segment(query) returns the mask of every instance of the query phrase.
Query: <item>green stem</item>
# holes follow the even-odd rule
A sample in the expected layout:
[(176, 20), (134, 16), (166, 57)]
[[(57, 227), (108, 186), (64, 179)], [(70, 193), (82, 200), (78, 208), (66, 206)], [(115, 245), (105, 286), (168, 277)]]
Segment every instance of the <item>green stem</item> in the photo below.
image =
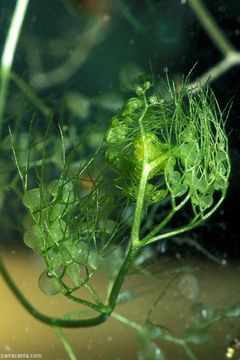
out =
[(53, 114), (53, 112), (51, 108), (44, 104), (44, 103), (41, 98), (36, 95), (36, 94), (29, 85), (26, 84), (16, 73), (12, 72), (11, 73), (10, 75), (9, 75), (11, 79), (20, 89), (32, 103), (43, 115), (47, 117), (51, 117)]
[(139, 183), (135, 209), (132, 228), (131, 235), (131, 241), (134, 247), (140, 247), (140, 233), (141, 221), (144, 203), (145, 193), (148, 179), (151, 168), (150, 164), (148, 162), (148, 150), (145, 137), (145, 134), (142, 122), (147, 111), (148, 107), (145, 95), (144, 97), (145, 108), (141, 116), (138, 121), (141, 132), (141, 135), (144, 146), (144, 154), (143, 158), (142, 167), (141, 177)]
[[(146, 245), (150, 242), (152, 242), (152, 238), (160, 232), (168, 223), (173, 217), (177, 211), (179, 211), (186, 203), (189, 199), (190, 198), (190, 194), (189, 194), (177, 205), (175, 204), (175, 200), (173, 196), (172, 197), (172, 209), (166, 217), (161, 221), (159, 225), (155, 226), (157, 227), (151, 231), (141, 242), (141, 246), (145, 246)], [(167, 236), (163, 237), (166, 238), (166, 237)]]
[(172, 231), (159, 235), (156, 236), (148, 240), (147, 244), (149, 244), (160, 240), (163, 239), (170, 237), (175, 236), (177, 235), (188, 231), (191, 230), (200, 224), (202, 222), (201, 218), (200, 220), (193, 219), (190, 223), (184, 226), (178, 228)]
[(29, 0), (17, 0), (15, 8), (8, 33), (3, 50), (0, 66), (1, 70), (0, 96), (0, 139), (2, 134), (2, 126), (6, 100), (8, 87), (10, 76), (12, 66), (15, 52), (21, 29), (26, 12)]
[(77, 297), (67, 293), (64, 293), (64, 297), (65, 295), (68, 299), (73, 301), (90, 308), (96, 311), (97, 312), (104, 313), (108, 312), (108, 308), (102, 304), (95, 304), (83, 299)]
[(218, 25), (215, 20), (201, 1), (202, 0), (188, 0), (189, 4), (199, 21), (202, 26), (210, 38), (218, 49), (223, 54), (224, 58), (215, 65), (208, 70), (201, 76), (197, 80), (190, 83), (187, 87), (190, 92), (197, 92), (201, 90), (203, 86), (210, 83), (214, 81), (221, 76), (226, 72), (232, 67), (240, 64), (240, 51), (237, 51), (225, 35)]
[(114, 311), (111, 315), (111, 317), (112, 317), (126, 325), (127, 325), (132, 328), (138, 331), (139, 332), (143, 332), (144, 328), (143, 326), (131, 320), (130, 320), (127, 318), (115, 312)]
[(169, 342), (173, 343), (182, 347), (185, 351), (188, 357), (192, 360), (197, 360), (197, 359), (194, 354), (188, 346), (185, 339), (178, 338), (167, 334), (164, 335), (164, 340), (165, 340)]
[(132, 230), (131, 235), (132, 242), (134, 246), (139, 246), (140, 238), (139, 240), (140, 234), (140, 230), (142, 214), (144, 202), (146, 188), (150, 169), (150, 165), (144, 163), (140, 181), (139, 186), (138, 193), (135, 210), (134, 215)]
[(109, 313), (102, 313), (94, 318), (77, 320), (73, 320), (51, 317), (46, 315), (40, 312), (29, 303), (29, 302), (18, 288), (9, 274), (0, 257), (0, 271), (3, 277), (7, 284), (23, 307), (33, 316), (40, 321), (52, 326), (56, 326), (70, 328), (89, 327), (98, 325), (106, 321), (110, 315), (110, 311)]
[(169, 214), (162, 220), (160, 224), (159, 224), (142, 240), (141, 241), (141, 246), (144, 246), (148, 244), (149, 240), (151, 240), (154, 236), (158, 234), (160, 230), (162, 230), (172, 218), (174, 216), (175, 212), (174, 208), (173, 210), (171, 210)]
[(126, 257), (115, 280), (110, 293), (109, 298), (108, 304), (112, 311), (113, 311), (116, 305), (118, 296), (120, 292), (122, 285), (127, 274), (129, 269), (137, 255), (138, 251), (138, 247), (131, 245), (128, 252)]
[(218, 265), (222, 265), (222, 264), (221, 260), (212, 254), (199, 244), (194, 240), (190, 238), (186, 238), (186, 237), (184, 238), (174, 238), (170, 240), (174, 242), (174, 243), (182, 245), (182, 244), (186, 244), (196, 249), (196, 250), (204, 255), (212, 261), (218, 264)]
[(132, 15), (130, 11), (128, 6), (125, 4), (123, 0), (117, 0), (117, 3), (122, 14), (132, 27), (138, 32), (145, 32), (146, 28), (145, 27), (137, 18)]
[(194, 81), (187, 86), (187, 88), (190, 92), (194, 93), (200, 91), (201, 91), (202, 87), (216, 80), (217, 79), (225, 73), (232, 67), (240, 64), (240, 51), (232, 53), (231, 53), (225, 58), (220, 61), (215, 65), (208, 70), (203, 74), (195, 81)]
[(56, 68), (47, 72), (37, 73), (32, 75), (32, 81), (33, 87), (40, 90), (41, 89), (57, 86), (60, 84), (65, 82), (71, 77), (82, 67), (89, 55), (93, 48), (104, 38), (103, 31), (103, 24), (100, 19), (97, 21), (90, 18), (82, 32), (79, 40), (76, 45), (76, 47), (71, 55), (60, 65)]
[(235, 48), (233, 46), (229, 41), (212, 16), (208, 11), (204, 4), (199, 0), (188, 0), (188, 2), (190, 6), (194, 12), (200, 23), (208, 35), (215, 45), (223, 55), (225, 58), (230, 52), (235, 52)]
[[(87, 319), (74, 320), (59, 318), (51, 317), (44, 314), (40, 312), (35, 308), (31, 304), (25, 297), (22, 293), (18, 288), (8, 272), (0, 257), (0, 271), (4, 279), (9, 287), (15, 295), (18, 300), (27, 311), (33, 316), (42, 322), (52, 326), (71, 328), (89, 327), (98, 325), (106, 321), (115, 307), (116, 305), (117, 299), (126, 275), (136, 256), (138, 251), (138, 248), (131, 246), (115, 280), (109, 297), (108, 306), (103, 306), (101, 314), (93, 318)], [(96, 311), (99, 311), (99, 306), (91, 304), (91, 308), (96, 307)], [(86, 307), (91, 303), (85, 302)]]
[(61, 329), (55, 326), (53, 326), (53, 328), (56, 334), (62, 343), (68, 355), (70, 360), (77, 360), (77, 358), (70, 344), (65, 336), (61, 330)]
[[(182, 347), (186, 353), (188, 357), (192, 360), (197, 360), (197, 359), (191, 350), (188, 346), (185, 339), (179, 338), (166, 334), (162, 333), (160, 337), (161, 338), (166, 341), (169, 342), (173, 343)], [(114, 311), (111, 315), (111, 317), (112, 317), (119, 321), (136, 330), (140, 333), (144, 333), (145, 331), (145, 326), (137, 323), (115, 312)]]
[[(110, 315), (111, 311), (115, 308), (118, 296), (126, 275), (128, 271), (138, 252), (138, 248), (130, 247), (129, 251), (114, 283), (112, 289), (110, 293), (108, 304), (108, 313), (105, 306), (104, 308), (104, 313), (102, 313), (96, 317), (88, 319), (76, 320), (71, 320), (59, 318), (55, 318), (47, 316), (37, 310), (31, 305), (18, 288), (10, 276), (3, 263), (0, 258), (0, 271), (4, 279), (11, 290), (12, 290), (16, 297), (26, 310), (31, 313), (34, 317), (43, 322), (49, 325), (56, 326), (72, 328), (82, 327), (86, 327), (95, 326), (102, 323), (107, 320)], [(85, 306), (89, 306), (89, 302), (86, 302)], [(93, 306), (90, 307), (93, 308)]]
[(92, 297), (94, 301), (95, 301), (98, 306), (103, 307), (103, 303), (100, 298), (96, 291), (93, 288), (89, 283), (85, 283), (84, 287), (86, 288)]
[(194, 354), (190, 348), (186, 343), (182, 343), (182, 345), (181, 345), (184, 350), (186, 354), (189, 358), (189, 359), (193, 360), (197, 360), (196, 356)]

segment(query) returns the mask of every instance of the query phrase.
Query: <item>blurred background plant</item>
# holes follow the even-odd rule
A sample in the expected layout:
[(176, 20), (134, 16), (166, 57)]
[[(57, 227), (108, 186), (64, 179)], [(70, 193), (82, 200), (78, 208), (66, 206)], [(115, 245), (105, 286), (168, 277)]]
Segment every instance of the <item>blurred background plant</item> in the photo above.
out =
[[(133, 270), (151, 275), (145, 266), (154, 256), (155, 249), (160, 254), (192, 254), (200, 252), (212, 260), (223, 265), (239, 254), (238, 225), (233, 216), (239, 211), (238, 170), (239, 158), (239, 85), (236, 80), (240, 70), (237, 66), (240, 62), (239, 46), (240, 8), (236, 1), (202, 1), (197, 0), (179, 1), (118, 1), (70, 0), (46, 2), (17, 1), (21, 5), (23, 25), (20, 38), (21, 22), (13, 28), (18, 51), (13, 50), (14, 36), (5, 42), (15, 5), (6, 0), (1, 0), (1, 27), (0, 38), (2, 46), (0, 101), (1, 146), (0, 167), (1, 245), (22, 246), (23, 233), (26, 245), (31, 245), (39, 225), (48, 221), (49, 239), (60, 238), (75, 229), (80, 219), (85, 218), (85, 228), (81, 230), (85, 237), (86, 251), (83, 255), (69, 242), (62, 251), (65, 257), (69, 252), (70, 259), (67, 271), (73, 283), (64, 285), (68, 295), (82, 285), (103, 262), (108, 265), (110, 280), (114, 278), (122, 260), (125, 239), (131, 223), (132, 208), (131, 203), (122, 210), (121, 219), (109, 216), (117, 211), (113, 198), (115, 188), (105, 185), (99, 198), (97, 184), (103, 180), (99, 176), (100, 169), (106, 172), (100, 147), (111, 117), (123, 107), (133, 81), (140, 76), (146, 78), (150, 72), (159, 92), (167, 94), (158, 78), (166, 78), (166, 74), (180, 88), (183, 75), (189, 78), (188, 90), (193, 92), (210, 82), (222, 110), (229, 113), (226, 130), (230, 137), (230, 152), (233, 170), (228, 197), (220, 210), (209, 223), (194, 232), (191, 239), (184, 237), (174, 237), (160, 243), (153, 251), (147, 247), (137, 257)], [(165, 288), (151, 308), (144, 324), (138, 324), (117, 313), (111, 314), (114, 318), (134, 328), (139, 335), (141, 347), (138, 359), (166, 359), (160, 344), (164, 340), (181, 346), (190, 360), (196, 358), (188, 344), (206, 344), (210, 339), (208, 329), (218, 321), (228, 320), (239, 316), (239, 306), (233, 303), (228, 309), (213, 309), (197, 302), (193, 304), (192, 324), (182, 338), (178, 338), (167, 329), (151, 321), (151, 314), (160, 306), (159, 301), (169, 287)], [(197, 299), (193, 293), (198, 291), (192, 268), (173, 272), (169, 286), (174, 286), (177, 275), (181, 276), (181, 290)], [(78, 200), (65, 195), (71, 186), (84, 199), (89, 213), (81, 213), (74, 205)], [(56, 293), (59, 289), (48, 283), (50, 278), (45, 271), (40, 277), (40, 287), (47, 293)], [(62, 267), (62, 258), (55, 259), (50, 253), (53, 249), (48, 248), (47, 263), (54, 272)], [(145, 231), (154, 226), (158, 207), (153, 204), (145, 225)], [(136, 298), (134, 289), (121, 293), (118, 302), (130, 301)], [(22, 204), (22, 191), (19, 180), (19, 174), (22, 179), (25, 195), (23, 202), (38, 223), (26, 231), (32, 223), (31, 217)], [(81, 262), (83, 278), (75, 277), (74, 261)], [(102, 244), (94, 244), (94, 230), (102, 235)], [(61, 173), (67, 174), (70, 180), (61, 183)], [(46, 197), (42, 187), (38, 187), (42, 182), (48, 187)], [(99, 203), (104, 204), (102, 214), (97, 214)], [(90, 287), (88, 292), (101, 305)], [(121, 236), (112, 241), (116, 229)], [(12, 45), (12, 60), (7, 56)], [(183, 213), (181, 221), (188, 218), (188, 213)], [(26, 176), (28, 188), (33, 189), (31, 193), (26, 191)], [(112, 245), (106, 252), (105, 243)], [(64, 214), (64, 219), (59, 220), (59, 214)], [(40, 213), (37, 219), (35, 212), (40, 209)], [(65, 221), (70, 225), (71, 229), (66, 228)], [(232, 98), (231, 110), (228, 105)]]

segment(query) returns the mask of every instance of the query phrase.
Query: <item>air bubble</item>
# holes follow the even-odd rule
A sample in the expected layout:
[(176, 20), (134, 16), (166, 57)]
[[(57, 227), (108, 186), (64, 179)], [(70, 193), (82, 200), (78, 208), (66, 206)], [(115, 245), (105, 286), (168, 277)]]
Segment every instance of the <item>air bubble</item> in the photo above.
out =
[(221, 262), (222, 265), (225, 266), (229, 263), (228, 262), (226, 259), (222, 259)]
[(111, 16), (109, 14), (105, 14), (103, 17), (103, 22), (106, 23), (110, 22), (111, 20)]
[(196, 302), (198, 303), (194, 303), (191, 307), (191, 317), (192, 321), (197, 323), (202, 321), (204, 318), (204, 320), (208, 320), (212, 318), (214, 316), (214, 312), (213, 310), (209, 305), (201, 303), (202, 302)]
[(61, 290), (61, 286), (57, 279), (49, 276), (47, 268), (46, 270), (44, 270), (40, 276), (38, 281), (39, 287), (42, 291), (44, 294), (49, 295), (49, 296), (58, 294)]
[(159, 347), (154, 343), (150, 342), (146, 341), (148, 342), (145, 342), (143, 348), (139, 351), (137, 359), (140, 360), (164, 360), (165, 358), (164, 354), (163, 353)]
[(159, 252), (162, 254), (166, 253), (167, 249), (167, 241), (162, 240), (162, 242), (161, 240), (157, 247)]
[(196, 298), (198, 296), (199, 292), (199, 288), (198, 281), (196, 277), (190, 274), (186, 274), (181, 277), (178, 286), (179, 292), (187, 299), (192, 300)]
[(4, 350), (8, 352), (10, 352), (12, 350), (11, 346), (10, 346), (7, 344), (4, 345)]

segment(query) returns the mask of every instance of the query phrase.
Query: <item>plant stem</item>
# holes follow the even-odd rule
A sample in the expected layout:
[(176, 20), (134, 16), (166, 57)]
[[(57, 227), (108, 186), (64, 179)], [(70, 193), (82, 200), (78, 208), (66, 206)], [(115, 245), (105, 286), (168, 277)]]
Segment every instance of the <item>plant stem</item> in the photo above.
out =
[(221, 260), (216, 256), (215, 256), (212, 254), (193, 239), (186, 237), (182, 237), (184, 238), (175, 238), (171, 239), (171, 241), (177, 244), (186, 244), (194, 248), (200, 253), (201, 253), (212, 261), (218, 264), (219, 265), (223, 265)]
[(240, 64), (240, 51), (232, 53), (231, 53), (225, 58), (220, 61), (204, 73), (195, 81), (191, 82), (187, 87), (187, 89), (193, 93), (201, 90), (204, 85), (209, 84), (209, 83), (214, 81), (224, 74), (226, 72), (232, 67), (236, 65)]
[(222, 54), (224, 58), (215, 65), (208, 70), (201, 76), (195, 81), (194, 81), (188, 85), (188, 90), (192, 92), (197, 92), (204, 86), (209, 83), (214, 81), (226, 72), (232, 67), (236, 65), (240, 64), (240, 51), (235, 48), (218, 25), (213, 17), (209, 12), (201, 0), (188, 0), (189, 5), (195, 14), (203, 28), (209, 37)]
[(54, 326), (70, 328), (89, 327), (98, 325), (106, 321), (110, 314), (105, 312), (93, 318), (88, 319), (72, 320), (60, 318), (51, 317), (44, 314), (40, 312), (33, 306), (29, 302), (18, 288), (11, 277), (0, 258), (0, 271), (3, 277), (7, 284), (23, 307), (33, 316), (40, 321), (49, 325)]
[(143, 208), (146, 188), (150, 169), (150, 165), (144, 163), (138, 190), (138, 194), (136, 204), (134, 215), (132, 230), (131, 235), (132, 242), (134, 246), (139, 246), (140, 241), (139, 237), (141, 222)]
[(144, 32), (146, 29), (144, 25), (142, 25), (142, 24), (137, 18), (133, 16), (129, 9), (129, 6), (125, 4), (123, 0), (117, 0), (117, 3), (122, 14), (129, 23), (136, 31), (137, 32)]
[(188, 346), (186, 340), (184, 339), (179, 338), (166, 334), (163, 335), (165, 341), (167, 341), (176, 344), (180, 346), (184, 349), (187, 356), (192, 360), (197, 360), (197, 359), (191, 350)]
[(175, 204), (175, 200), (172, 199), (172, 209), (166, 217), (143, 239), (141, 241), (141, 246), (143, 246), (147, 245), (149, 241), (163, 229), (173, 217), (177, 211), (181, 209), (186, 203), (189, 199), (190, 198), (190, 194), (189, 194), (177, 205)]
[(113, 311), (116, 305), (117, 299), (123, 283), (129, 269), (137, 255), (138, 251), (138, 247), (131, 245), (128, 252), (126, 257), (113, 284), (109, 297), (108, 304), (111, 309), (111, 311)]
[(37, 73), (32, 76), (31, 82), (34, 88), (39, 90), (50, 87), (57, 86), (65, 82), (77, 72), (83, 65), (87, 59), (90, 53), (97, 44), (104, 39), (104, 26), (102, 21), (98, 20), (92, 21), (94, 19), (89, 19), (74, 50), (70, 56), (60, 65), (56, 68), (47, 72), (43, 72)]
[(183, 348), (186, 354), (189, 358), (189, 359), (193, 360), (197, 360), (196, 356), (194, 354), (190, 348), (186, 343), (182, 343), (182, 345), (181, 345)]
[(213, 17), (208, 11), (204, 4), (203, 4), (201, 0), (188, 0), (188, 2), (193, 11), (198, 19), (200, 23), (205, 30), (208, 35), (215, 45), (223, 55), (225, 57), (231, 52), (235, 52), (235, 49), (224, 33), (220, 28)]
[[(188, 346), (185, 339), (180, 338), (176, 337), (166, 334), (162, 333), (160, 337), (161, 338), (166, 341), (169, 342), (173, 343), (182, 347), (186, 353), (188, 357), (192, 360), (197, 360), (197, 359), (191, 350)], [(110, 316), (130, 327), (136, 330), (140, 333), (144, 333), (144, 331), (146, 327), (135, 322), (115, 312), (113, 312)]]
[(151, 168), (150, 164), (148, 162), (148, 150), (145, 137), (145, 133), (142, 122), (144, 117), (146, 114), (148, 107), (145, 96), (144, 95), (145, 108), (141, 116), (138, 121), (141, 132), (141, 135), (144, 146), (144, 155), (142, 164), (142, 168), (141, 175), (139, 183), (137, 196), (132, 228), (131, 233), (131, 241), (134, 247), (140, 247), (140, 233), (141, 221), (144, 203), (146, 188), (149, 175)]
[(127, 318), (115, 312), (114, 311), (111, 315), (111, 317), (112, 317), (121, 322), (138, 331), (138, 332), (142, 332), (144, 328), (143, 327), (143, 326), (131, 320), (130, 320)]
[(64, 293), (64, 297), (65, 296), (69, 299), (80, 304), (90, 308), (97, 312), (103, 313), (107, 313), (108, 312), (106, 308), (103, 304), (96, 304), (92, 303), (87, 300), (82, 299), (67, 293)]
[[(0, 271), (3, 277), (7, 284), (23, 307), (33, 316), (42, 322), (52, 326), (71, 328), (89, 327), (98, 325), (106, 321), (115, 307), (116, 305), (117, 299), (126, 275), (138, 252), (138, 248), (131, 246), (115, 280), (110, 294), (108, 302), (108, 306), (103, 306), (101, 314), (93, 318), (76, 320), (73, 320), (61, 318), (56, 318), (48, 316), (40, 312), (29, 302), (18, 288), (8, 272), (0, 257)], [(86, 301), (86, 306), (90, 306), (87, 303)]]
[(56, 334), (62, 343), (68, 355), (70, 360), (77, 360), (77, 358), (70, 344), (65, 336), (59, 327), (53, 326), (53, 328)]
[(15, 8), (8, 33), (3, 50), (0, 66), (1, 70), (0, 96), (0, 138), (1, 140), (3, 119), (7, 94), (8, 87), (10, 76), (12, 66), (15, 52), (21, 29), (26, 12), (29, 0), (17, 0)]
[(32, 103), (43, 115), (47, 117), (51, 117), (53, 114), (53, 112), (51, 108), (44, 104), (44, 103), (41, 98), (37, 96), (37, 94), (33, 91), (31, 87), (24, 82), (17, 74), (12, 71), (10, 75), (10, 79), (14, 82)]
[(151, 239), (160, 232), (161, 229), (165, 227), (170, 220), (171, 220), (175, 213), (175, 212), (174, 208), (161, 222), (160, 224), (155, 227), (148, 235), (147, 234), (143, 240), (141, 240), (141, 246), (143, 246), (147, 245), (148, 241)]
[[(191, 230), (197, 226), (203, 221), (201, 220), (196, 220), (195, 218), (188, 224), (183, 226), (176, 229), (172, 231), (167, 232), (163, 234), (158, 235), (153, 237), (147, 241), (147, 244), (151, 244), (152, 243), (160, 240), (163, 239), (181, 234), (190, 230)], [(146, 245), (145, 241), (144, 240), (143, 245)]]
[(93, 299), (96, 303), (98, 306), (103, 307), (103, 303), (97, 293), (89, 283), (85, 283), (84, 287), (88, 290), (89, 294), (91, 295)]

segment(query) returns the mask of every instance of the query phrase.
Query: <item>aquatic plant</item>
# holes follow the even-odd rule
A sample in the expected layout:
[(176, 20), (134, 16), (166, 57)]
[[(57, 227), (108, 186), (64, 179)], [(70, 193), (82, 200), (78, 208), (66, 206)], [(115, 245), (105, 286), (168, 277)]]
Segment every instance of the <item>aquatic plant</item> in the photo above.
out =
[[(113, 117), (109, 128), (105, 137), (108, 147), (106, 154), (106, 159), (119, 175), (119, 180), (123, 193), (136, 203), (136, 209), (134, 219), (137, 223), (133, 230), (134, 242), (140, 246), (145, 245), (169, 236), (189, 230), (208, 218), (217, 208), (224, 199), (228, 185), (228, 180), (230, 169), (227, 140), (224, 130), (224, 124), (213, 94), (207, 90), (203, 90), (197, 94), (186, 93), (184, 88), (178, 93), (169, 85), (169, 100), (165, 100), (158, 94), (147, 94), (151, 89), (151, 83), (147, 81), (141, 86), (136, 86), (136, 97), (129, 99), (124, 107), (118, 115)], [(165, 218), (161, 220), (160, 224), (141, 240), (139, 233), (141, 218), (141, 214), (145, 206), (155, 203), (170, 202), (170, 209)], [(160, 235), (159, 233), (175, 214), (184, 206), (190, 201), (193, 214), (193, 218), (188, 224), (170, 232)], [(217, 200), (215, 194), (219, 195)]]
[[(151, 78), (144, 77), (136, 79), (131, 89), (131, 96), (112, 118), (101, 144), (92, 156), (81, 154), (82, 141), (75, 143), (62, 124), (56, 127), (52, 120), (53, 112), (11, 69), (15, 48), (11, 48), (11, 57), (3, 56), (1, 70), (0, 107), (0, 136), (8, 85), (11, 78), (49, 123), (44, 136), (34, 135), (34, 121), (31, 121), (30, 130), (24, 133), (24, 146), (20, 145), (20, 140), (10, 126), (10, 145), (17, 171), (12, 188), (21, 199), (28, 216), (28, 222), (23, 232), (24, 243), (44, 260), (45, 268), (39, 276), (38, 283), (41, 290), (48, 296), (59, 294), (90, 309), (88, 318), (85, 311), (57, 318), (43, 314), (33, 307), (16, 285), (0, 259), (0, 269), (5, 280), (23, 306), (37, 319), (52, 326), (65, 346), (71, 359), (76, 358), (60, 328), (77, 328), (95, 326), (104, 322), (111, 316), (137, 330), (143, 345), (138, 359), (164, 359), (163, 353), (153, 341), (158, 338), (177, 344), (183, 348), (190, 359), (196, 359), (189, 347), (190, 343), (203, 343), (208, 336), (207, 329), (217, 321), (239, 316), (238, 306), (216, 315), (212, 315), (191, 328), (185, 339), (170, 335), (163, 327), (151, 323), (150, 310), (144, 325), (137, 324), (115, 312), (116, 305), (125, 299), (131, 300), (133, 295), (130, 291), (120, 292), (130, 268), (137, 266), (140, 257), (148, 245), (189, 231), (205, 222), (218, 208), (226, 196), (231, 168), (228, 149), (228, 141), (225, 130), (225, 118), (212, 91), (205, 84), (184, 82), (178, 87), (167, 77), (159, 87)], [(103, 301), (90, 281), (101, 266), (108, 266), (110, 270), (113, 262), (114, 268), (110, 275), (109, 289)], [(121, 1), (118, 1), (123, 12), (132, 25), (142, 30)], [(22, 12), (16, 11), (21, 20), (14, 40), (16, 44), (27, 3), (19, 2)], [(92, 299), (87, 301), (79, 291), (83, 287)], [(149, 224), (149, 212), (154, 208), (154, 217)], [(90, 101), (82, 97), (88, 113)], [(8, 54), (9, 44), (7, 40), (4, 53)], [(99, 172), (92, 175), (92, 168), (99, 168)], [(54, 135), (52, 140), (51, 135), (52, 127)], [(152, 309), (157, 306), (157, 300)]]
[[(131, 235), (128, 246), (127, 262), (119, 274), (120, 279), (113, 288), (109, 308), (109, 313), (113, 310), (124, 275), (140, 248), (156, 241), (190, 230), (205, 221), (220, 205), (226, 194), (230, 169), (227, 138), (225, 134), (222, 116), (218, 110), (214, 95), (208, 90), (203, 90), (196, 95), (185, 93), (184, 87), (179, 94), (173, 88), (169, 88), (170, 99), (166, 100), (157, 94), (147, 95), (152, 87), (150, 81), (145, 81), (142, 85), (135, 86), (136, 96), (129, 99), (119, 113), (113, 117), (105, 136), (107, 148), (105, 154), (106, 160), (117, 173), (116, 179), (112, 179), (120, 194), (117, 198), (123, 196), (131, 202), (134, 208), (132, 218)], [(97, 262), (99, 243), (104, 249), (109, 240), (103, 240), (104, 232), (100, 231), (103, 221), (112, 221), (113, 227), (110, 231), (111, 237), (116, 237), (117, 227), (112, 219), (102, 219), (102, 216), (111, 216), (110, 203), (102, 193), (103, 180), (93, 182), (91, 190), (86, 196), (80, 196), (78, 181), (94, 160), (94, 157), (74, 174), (69, 171), (70, 164), (66, 157), (63, 142), (63, 168), (59, 178), (45, 184), (42, 174), (39, 178), (37, 187), (28, 190), (28, 163), (25, 170), (20, 168), (16, 152), (14, 150), (15, 159), (23, 185), (24, 193), (22, 199), (23, 203), (30, 211), (34, 224), (27, 229), (24, 235), (25, 244), (44, 257), (47, 268), (39, 281), (40, 286), (45, 292), (54, 294), (61, 291), (68, 295), (88, 282), (91, 275), (90, 269), (97, 267), (91, 262)], [(142, 220), (149, 205), (158, 203), (160, 222), (147, 233), (143, 235), (141, 230)], [(163, 231), (166, 225), (187, 203), (190, 203), (192, 216), (188, 223), (175, 229), (173, 224), (170, 232)], [(63, 281), (65, 272), (71, 277), (74, 287), (70, 289)], [(161, 203), (169, 209), (161, 220)], [(90, 245), (93, 240), (96, 253), (94, 256)], [(51, 282), (53, 289), (49, 290)], [(108, 213), (104, 210), (108, 207)]]
[[(10, 132), (15, 161), (17, 166), (23, 189), (22, 201), (32, 217), (32, 223), (24, 232), (24, 243), (44, 259), (46, 268), (39, 277), (39, 287), (47, 296), (61, 293), (69, 299), (92, 309), (94, 316), (84, 319), (53, 318), (40, 313), (29, 304), (12, 281), (2, 264), (1, 269), (6, 279), (20, 301), (36, 318), (52, 326), (67, 327), (80, 327), (95, 326), (107, 320), (114, 310), (118, 300), (124, 280), (131, 266), (133, 266), (141, 248), (162, 239), (188, 231), (208, 219), (220, 205), (226, 194), (230, 169), (227, 138), (224, 129), (224, 121), (213, 94), (208, 88), (195, 94), (187, 92), (184, 85), (179, 93), (171, 83), (167, 84), (168, 94), (166, 99), (155, 91), (150, 80), (134, 86), (135, 94), (112, 119), (104, 138), (103, 146), (106, 160), (113, 172), (109, 180), (110, 172), (100, 172), (96, 179), (92, 179), (88, 192), (83, 194), (79, 182), (97, 159), (97, 154), (83, 163), (75, 161), (79, 146), (74, 147), (67, 153), (61, 128), (59, 129), (62, 140), (62, 164), (59, 176), (53, 180), (47, 178), (47, 136), (43, 143), (43, 155), (36, 179), (36, 186), (29, 187), (30, 162), (34, 164), (30, 149), (25, 163), (20, 164), (13, 136)], [(128, 239), (123, 248), (120, 263), (111, 280), (109, 291), (106, 301), (102, 301), (96, 290), (91, 285), (91, 278), (100, 265), (107, 261), (108, 253), (112, 251), (121, 238), (124, 225), (121, 214), (130, 204), (132, 209), (129, 222), (130, 228)], [(143, 231), (143, 226), (149, 207), (157, 204), (158, 222)], [(174, 218), (185, 207), (189, 214), (187, 223), (174, 228)], [(83, 287), (89, 292), (92, 302), (83, 298), (76, 292)], [(116, 213), (116, 203), (123, 204), (119, 208), (120, 215)], [(168, 222), (172, 223), (170, 232), (165, 230)], [(187, 346), (184, 340), (181, 345)]]

